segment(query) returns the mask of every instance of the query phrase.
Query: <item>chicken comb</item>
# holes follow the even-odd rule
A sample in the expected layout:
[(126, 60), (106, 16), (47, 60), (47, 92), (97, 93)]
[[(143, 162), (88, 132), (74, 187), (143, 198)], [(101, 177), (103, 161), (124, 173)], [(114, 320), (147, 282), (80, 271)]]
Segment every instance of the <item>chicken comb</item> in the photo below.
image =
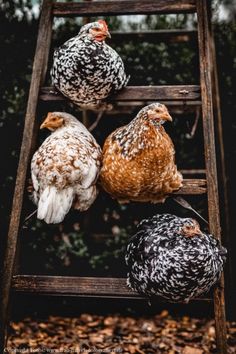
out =
[(107, 31), (108, 29), (108, 28), (107, 24), (105, 20), (98, 20), (98, 23), (102, 24), (105, 28)]

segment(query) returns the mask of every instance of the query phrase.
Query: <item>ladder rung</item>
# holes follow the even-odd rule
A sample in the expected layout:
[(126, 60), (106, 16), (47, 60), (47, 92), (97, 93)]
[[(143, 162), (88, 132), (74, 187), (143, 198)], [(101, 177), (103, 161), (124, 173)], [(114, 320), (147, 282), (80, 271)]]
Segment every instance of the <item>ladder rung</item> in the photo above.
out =
[(178, 191), (173, 193), (173, 194), (177, 194), (184, 195), (182, 194), (189, 195), (196, 195), (203, 194), (207, 192), (206, 181), (206, 179), (184, 179), (183, 182), (183, 186)]
[[(159, 100), (159, 101), (167, 106), (169, 111), (171, 114), (180, 115), (185, 116), (183, 115), (188, 115), (191, 113), (196, 113), (196, 106), (201, 106), (201, 101), (187, 101), (184, 103), (181, 101), (176, 101), (174, 105), (170, 104), (171, 101), (165, 101)], [(144, 102), (131, 101), (132, 105), (128, 106), (124, 105), (120, 105), (117, 107), (113, 107), (113, 109), (106, 113), (110, 116), (128, 116), (134, 113), (134, 109), (138, 107), (139, 107), (140, 110), (143, 106)], [(147, 100), (146, 103), (151, 103), (152, 101), (148, 102)], [(192, 103), (193, 104), (188, 104), (188, 103)]]
[(160, 0), (156, 1), (144, 0), (146, 1), (140, 0), (115, 0), (113, 1), (105, 1), (83, 2), (66, 2), (58, 2), (54, 3), (53, 10), (53, 15), (58, 17), (77, 16), (95, 16), (99, 15), (104, 16), (116, 15), (139, 14), (152, 14), (187, 13), (191, 13), (196, 12), (196, 0)]
[[(143, 101), (154, 100), (178, 100), (182, 101), (189, 100), (199, 100), (201, 96), (200, 93), (200, 85), (183, 85), (171, 86), (163, 85), (161, 86), (128, 86), (123, 89), (118, 94), (113, 97), (109, 98), (109, 100), (120, 101), (132, 101), (139, 100)], [(55, 88), (51, 87), (41, 87), (40, 99), (44, 101), (60, 101), (65, 99)]]
[[(33, 294), (50, 295), (72, 296), (93, 297), (116, 298), (122, 298), (131, 299), (129, 298), (143, 299), (143, 297), (137, 293), (131, 290), (127, 287), (125, 278), (88, 277), (79, 277), (57, 276), (24, 275), (15, 275), (13, 278), (12, 287), (14, 291), (21, 292), (25, 292)], [(194, 300), (205, 301), (212, 301), (212, 298), (200, 298)]]
[(197, 39), (197, 31), (195, 30), (187, 30), (183, 29), (177, 30), (173, 29), (175, 30), (170, 29), (172, 30), (158, 30), (150, 31), (152, 30), (146, 31), (130, 31), (126, 32), (122, 31), (113, 31), (111, 32), (112, 42), (117, 42), (141, 39), (145, 41), (152, 42), (159, 42), (161, 41), (174, 43), (179, 42), (186, 42)]
[(185, 175), (206, 175), (206, 170), (204, 169), (181, 169), (180, 172)]

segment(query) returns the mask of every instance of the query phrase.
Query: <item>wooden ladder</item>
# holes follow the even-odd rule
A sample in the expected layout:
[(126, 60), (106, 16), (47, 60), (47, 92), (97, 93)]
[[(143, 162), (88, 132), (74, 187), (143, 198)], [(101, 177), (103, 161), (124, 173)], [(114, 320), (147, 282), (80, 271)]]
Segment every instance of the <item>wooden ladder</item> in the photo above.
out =
[[(84, 16), (104, 16), (138, 14), (197, 13), (198, 25), (198, 36), (200, 67), (200, 86), (194, 85), (170, 86), (146, 86), (136, 87), (128, 86), (113, 99), (119, 101), (173, 101), (180, 104), (184, 101), (188, 105), (202, 106), (202, 113), (204, 138), (206, 179), (185, 179), (182, 188), (176, 194), (198, 195), (207, 193), (208, 205), (209, 229), (220, 241), (221, 237), (216, 159), (214, 133), (213, 100), (212, 94), (214, 77), (213, 55), (211, 41), (211, 32), (208, 14), (208, 0), (163, 0), (153, 1), (131, 0), (84, 2), (71, 3), (55, 2), (51, 0), (43, 0), (31, 82), (25, 119), (25, 123), (14, 195), (2, 275), (0, 313), (1, 317), (0, 330), (0, 352), (2, 353), (6, 345), (9, 305), (11, 292), (68, 296), (78, 296), (120, 298), (140, 298), (138, 294), (127, 288), (125, 279), (118, 278), (77, 277), (22, 275), (17, 273), (15, 266), (17, 243), (21, 218), (24, 192), (27, 172), (35, 142), (39, 123), (37, 117), (42, 101), (63, 100), (62, 96), (53, 94), (52, 88), (42, 87), (46, 75), (52, 32), (53, 17)], [(227, 354), (224, 291), (224, 280), (223, 276), (214, 291), (213, 301), (214, 301), (217, 347), (219, 353)]]

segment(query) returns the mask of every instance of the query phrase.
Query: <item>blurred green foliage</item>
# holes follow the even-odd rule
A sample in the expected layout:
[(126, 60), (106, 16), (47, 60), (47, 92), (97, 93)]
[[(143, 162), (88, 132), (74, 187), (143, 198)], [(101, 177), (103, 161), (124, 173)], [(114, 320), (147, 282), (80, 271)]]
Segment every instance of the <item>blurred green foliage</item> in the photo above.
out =
[[(23, 226), (21, 236), (22, 249), (21, 256), (22, 270), (26, 272), (69, 274), (93, 274), (95, 268), (99, 272), (105, 271), (119, 274), (124, 270), (123, 253), (126, 242), (140, 219), (159, 211), (159, 206), (120, 206), (106, 195), (100, 195), (98, 199), (87, 215), (79, 215), (71, 212), (72, 216), (67, 217), (62, 226), (48, 226), (33, 219)], [(1, 199), (0, 208), (3, 226), (2, 230), (5, 236), (8, 223), (23, 127), (23, 123), (31, 74), (33, 57), (36, 43), (38, 22), (37, 9), (37, 1), (17, 0), (4, 2), (0, 6), (0, 43), (1, 47), (0, 66), (0, 145), (1, 151), (4, 161), (1, 165), (0, 181), (1, 185)], [(166, 44), (162, 42), (150, 43), (146, 41), (131, 41), (124, 36), (124, 41), (117, 43), (110, 43), (120, 54), (124, 60), (127, 72), (131, 74), (130, 85), (194, 84), (199, 82), (197, 46), (192, 42)], [(231, 163), (236, 154), (235, 134), (236, 126), (234, 117), (236, 112), (236, 101), (234, 97), (236, 81), (234, 76), (236, 51), (236, 28), (234, 20), (235, 14), (227, 1), (214, 1), (214, 26), (216, 42), (217, 59), (219, 66), (219, 78), (222, 101), (223, 120), (226, 139), (226, 152), (227, 170), (231, 179), (230, 190), (235, 193), (235, 172)], [(156, 16), (133, 16), (129, 20), (118, 17), (106, 18), (110, 28), (114, 30), (134, 31), (164, 29), (194, 29), (196, 25), (194, 15)], [(200, 131), (191, 142), (185, 138), (193, 118), (191, 115), (187, 121), (176, 120), (170, 130), (176, 146), (178, 141), (177, 160), (180, 167), (203, 167), (203, 162), (200, 151), (202, 144)], [(77, 33), (82, 23), (82, 19), (56, 19), (54, 23), (53, 40), (53, 49)], [(101, 144), (106, 136), (116, 127), (124, 123), (122, 117), (111, 117), (108, 123), (101, 122), (94, 135)], [(221, 21), (219, 17), (219, 5), (230, 6), (230, 20)], [(26, 201), (24, 206), (26, 215), (33, 207), (31, 203)], [(47, 80), (50, 85), (50, 77), (48, 73)], [(4, 247), (3, 236), (1, 250)]]

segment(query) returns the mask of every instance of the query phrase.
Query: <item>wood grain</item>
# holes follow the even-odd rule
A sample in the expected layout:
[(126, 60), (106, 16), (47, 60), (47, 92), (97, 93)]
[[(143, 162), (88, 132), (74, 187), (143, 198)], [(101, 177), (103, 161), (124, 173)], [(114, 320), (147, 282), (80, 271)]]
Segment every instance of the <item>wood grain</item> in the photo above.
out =
[[(143, 101), (147, 101), (151, 100), (156, 101), (167, 100), (180, 101), (199, 100), (201, 96), (200, 93), (200, 87), (197, 85), (179, 85), (175, 86), (164, 85), (160, 86), (128, 86), (123, 89), (119, 93), (112, 97), (109, 97), (109, 101), (135, 101), (139, 100)], [(43, 101), (58, 101), (65, 100), (65, 97), (58, 91), (52, 87), (42, 87), (41, 89), (39, 98)]]
[[(229, 207), (228, 184), (228, 180), (226, 171), (225, 160), (224, 142), (223, 131), (220, 96), (218, 75), (217, 66), (216, 51), (213, 30), (213, 25), (212, 23), (209, 30), (210, 34), (210, 47), (212, 59), (212, 85), (213, 107), (215, 124), (216, 136), (216, 155), (219, 159), (218, 178), (223, 187), (219, 189), (220, 202), (222, 201), (220, 206), (220, 210), (222, 218), (225, 222), (224, 239), (226, 246), (230, 245), (230, 232)], [(229, 263), (232, 261), (229, 255), (228, 269), (229, 273), (229, 280), (232, 276), (231, 264)], [(208, 3), (209, 17), (209, 23), (211, 18), (211, 7)]]
[[(144, 299), (137, 292), (133, 291), (127, 287), (125, 278), (90, 277), (78, 277), (56, 276), (17, 275), (13, 277), (13, 290), (17, 292), (25, 292), (33, 294), (55, 295), (68, 296), (104, 297), (115, 298), (124, 298), (129, 299), (133, 298), (140, 299)], [(199, 301), (212, 301), (212, 299), (206, 298), (200, 298)]]
[(8, 308), (10, 292), (14, 263), (16, 255), (17, 238), (18, 234), (20, 221), (27, 167), (29, 162), (31, 146), (35, 127), (36, 117), (37, 100), (40, 86), (44, 79), (47, 67), (46, 63), (48, 58), (51, 37), (52, 19), (51, 15), (52, 9), (52, 0), (44, 0), (43, 3), (39, 27), (39, 31), (34, 62), (28, 101), (26, 112), (25, 123), (22, 143), (15, 187), (12, 209), (6, 247), (6, 251), (4, 255), (3, 275), (1, 281), (1, 295), (0, 316), (1, 320), (0, 325), (0, 352), (3, 352), (4, 345), (6, 334)]
[(203, 194), (207, 192), (206, 181), (205, 179), (184, 179), (182, 188), (172, 194), (187, 195), (196, 195)]
[(185, 175), (204, 175), (206, 174), (206, 170), (204, 169), (181, 169), (180, 172)]
[(116, 0), (114, 1), (108, 1), (84, 2), (67, 2), (69, 3), (61, 2), (57, 2), (54, 4), (53, 11), (54, 16), (60, 17), (75, 16), (96, 16), (100, 15), (105, 16), (117, 15), (140, 14), (158, 14), (181, 13), (192, 13), (196, 11), (195, 0), (160, 0), (156, 1), (144, 0)]
[[(211, 47), (210, 25), (208, 15), (207, 0), (197, 0), (198, 35), (199, 48), (200, 66), (201, 93), (202, 97), (203, 130), (204, 136), (205, 156), (206, 174), (208, 189), (208, 204), (209, 224), (210, 232), (216, 236), (221, 241), (221, 233), (219, 208), (218, 185), (217, 178), (216, 155), (214, 132), (213, 103), (212, 86), (212, 79), (211, 70), (213, 66)], [(227, 354), (226, 333), (225, 300), (224, 299), (224, 278), (222, 274), (219, 285), (216, 288), (214, 292), (214, 300), (215, 316), (216, 330), (217, 352), (221, 354)]]

